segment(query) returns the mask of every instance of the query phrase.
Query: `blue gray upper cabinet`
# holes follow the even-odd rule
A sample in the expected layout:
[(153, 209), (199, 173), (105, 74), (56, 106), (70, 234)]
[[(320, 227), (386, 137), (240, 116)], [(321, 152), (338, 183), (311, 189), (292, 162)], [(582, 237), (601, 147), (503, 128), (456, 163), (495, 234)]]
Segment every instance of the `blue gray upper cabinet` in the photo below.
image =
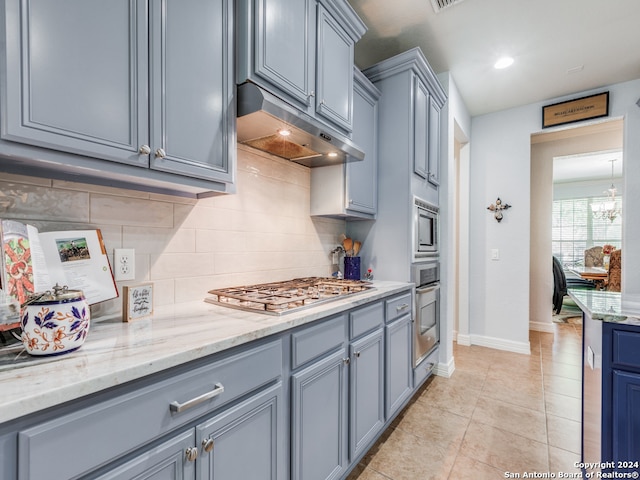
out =
[(426, 86), (420, 79), (419, 75), (412, 75), (413, 91), (413, 157), (414, 173), (424, 178), (428, 178), (429, 170), (428, 158), (429, 148), (429, 139), (428, 135), (429, 129), (429, 112), (430, 96)]
[(5, 16), (2, 80), (1, 139), (102, 160), (97, 169), (95, 161), (86, 164), (94, 170), (123, 172), (123, 165), (141, 167), (139, 176), (151, 170), (231, 184), (235, 175), (235, 108), (233, 92), (233, 5), (231, 0), (114, 0), (107, 2), (88, 2), (81, 0), (7, 0), (3, 3)]
[[(363, 73), (382, 91), (384, 108), (381, 108), (381, 118), (386, 119), (390, 130), (386, 131), (381, 127), (380, 158), (385, 157), (385, 149), (391, 149), (397, 158), (406, 157), (416, 179), (412, 180), (412, 192), (419, 196), (428, 195), (429, 186), (436, 189), (439, 184), (439, 175), (441, 122), (440, 113), (446, 101), (446, 94), (423, 54), (419, 49), (412, 49), (368, 68)], [(406, 143), (408, 150), (398, 150), (399, 145)], [(399, 125), (408, 125), (409, 129), (401, 129)]]
[(354, 45), (366, 31), (366, 27), (345, 0), (240, 0), (237, 5), (238, 47), (237, 82), (253, 81), (310, 115), (346, 133), (351, 133), (353, 120), (353, 65)]
[(440, 138), (440, 114), (442, 103), (435, 96), (430, 93), (426, 84), (421, 80), (419, 75), (413, 74), (414, 104), (414, 124), (413, 139), (414, 147), (413, 151), (414, 173), (427, 180), (435, 186), (439, 186)]
[(440, 169), (441, 141), (440, 136), (441, 130), (440, 123), (441, 121), (440, 114), (442, 106), (434, 96), (430, 96), (429, 109), (429, 122), (428, 137), (429, 141), (428, 148), (428, 181), (434, 185), (439, 187), (440, 179)]
[(381, 93), (358, 69), (354, 67), (353, 129), (352, 139), (365, 153), (364, 161), (348, 162), (343, 165), (333, 165), (311, 169), (311, 215), (350, 219), (375, 219), (377, 208), (377, 184), (378, 158), (377, 147), (378, 125), (378, 101)]

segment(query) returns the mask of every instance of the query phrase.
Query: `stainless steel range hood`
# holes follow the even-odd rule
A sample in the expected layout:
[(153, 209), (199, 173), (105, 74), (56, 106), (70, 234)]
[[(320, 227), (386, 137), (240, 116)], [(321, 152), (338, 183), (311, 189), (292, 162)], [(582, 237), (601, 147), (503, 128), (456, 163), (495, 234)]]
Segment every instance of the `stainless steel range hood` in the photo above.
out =
[[(313, 118), (252, 83), (248, 82), (237, 87), (237, 138), (238, 142), (309, 167), (328, 166), (353, 161), (360, 161), (364, 159), (364, 152), (345, 136), (328, 128)], [(284, 129), (291, 133), (286, 137), (277, 133)]]

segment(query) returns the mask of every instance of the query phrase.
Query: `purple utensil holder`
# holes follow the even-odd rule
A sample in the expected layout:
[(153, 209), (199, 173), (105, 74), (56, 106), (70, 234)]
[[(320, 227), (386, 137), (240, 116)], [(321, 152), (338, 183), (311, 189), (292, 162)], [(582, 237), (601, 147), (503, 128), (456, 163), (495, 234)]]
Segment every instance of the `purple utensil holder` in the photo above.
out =
[(361, 279), (361, 266), (360, 257), (346, 256), (344, 259), (344, 279), (359, 280)]

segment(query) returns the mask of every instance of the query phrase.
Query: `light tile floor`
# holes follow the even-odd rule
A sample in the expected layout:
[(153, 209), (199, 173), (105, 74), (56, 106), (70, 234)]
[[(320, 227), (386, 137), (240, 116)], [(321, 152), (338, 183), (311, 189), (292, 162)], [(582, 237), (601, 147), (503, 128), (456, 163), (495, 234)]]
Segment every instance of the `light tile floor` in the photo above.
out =
[(580, 459), (581, 377), (581, 325), (572, 323), (554, 324), (555, 333), (530, 332), (531, 356), (475, 346), (454, 346), (456, 370), (450, 379), (432, 376), (351, 474), (347, 480), (476, 480), (508, 478), (507, 471), (526, 477), (524, 473), (555, 473), (558, 479), (559, 472), (576, 474), (580, 471), (573, 465)]

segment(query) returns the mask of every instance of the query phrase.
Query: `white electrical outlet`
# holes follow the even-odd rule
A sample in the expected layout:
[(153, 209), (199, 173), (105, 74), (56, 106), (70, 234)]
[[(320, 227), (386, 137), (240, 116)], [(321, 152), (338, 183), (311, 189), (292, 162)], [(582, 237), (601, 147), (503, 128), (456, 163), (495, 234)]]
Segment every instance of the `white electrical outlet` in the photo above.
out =
[(116, 281), (131, 280), (135, 279), (135, 249), (114, 249), (114, 275)]
[(494, 260), (499, 260), (500, 258), (499, 253), (499, 249), (492, 249), (491, 252), (491, 259)]

